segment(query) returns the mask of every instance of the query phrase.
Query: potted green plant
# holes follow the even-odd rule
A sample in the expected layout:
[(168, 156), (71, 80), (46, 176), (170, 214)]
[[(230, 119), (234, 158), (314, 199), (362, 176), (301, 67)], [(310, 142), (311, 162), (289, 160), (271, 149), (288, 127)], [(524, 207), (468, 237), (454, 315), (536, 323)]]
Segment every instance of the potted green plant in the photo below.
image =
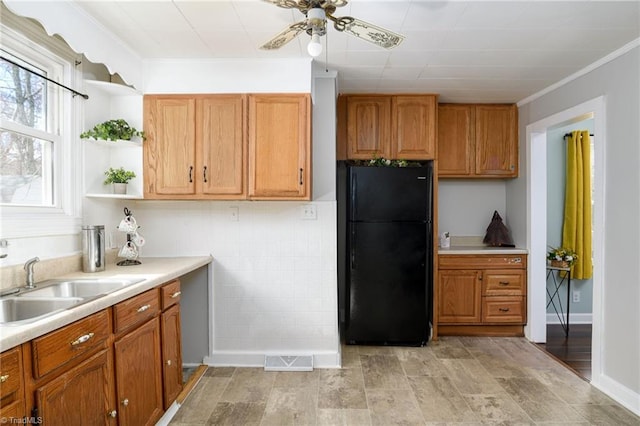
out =
[(122, 166), (118, 169), (114, 169), (110, 167), (107, 171), (104, 172), (106, 177), (104, 181), (105, 185), (111, 184), (113, 193), (118, 194), (126, 194), (127, 190), (127, 185), (130, 180), (136, 177), (136, 174), (132, 171), (125, 170)]
[(128, 141), (135, 137), (144, 138), (144, 132), (138, 130), (131, 126), (123, 119), (112, 119), (96, 125), (90, 130), (81, 133), (80, 137), (84, 139), (94, 138), (93, 139), (117, 141), (118, 140), (124, 140)]

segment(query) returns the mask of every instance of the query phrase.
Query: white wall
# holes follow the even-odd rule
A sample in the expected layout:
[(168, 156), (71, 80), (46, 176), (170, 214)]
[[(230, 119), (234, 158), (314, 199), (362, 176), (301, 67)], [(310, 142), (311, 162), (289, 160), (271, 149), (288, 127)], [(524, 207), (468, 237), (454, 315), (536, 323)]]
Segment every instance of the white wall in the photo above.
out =
[[(521, 106), (519, 110), (521, 153), (525, 153), (526, 135), (526, 126), (574, 106), (603, 95), (606, 99), (606, 134), (596, 136), (606, 140), (605, 168), (605, 228), (603, 237), (604, 243), (605, 261), (602, 266), (604, 277), (602, 304), (602, 364), (601, 377), (594, 377), (593, 383), (610, 394), (636, 412), (640, 412), (640, 270), (640, 220), (640, 143), (640, 129), (637, 122), (640, 112), (640, 48), (636, 45), (629, 52), (546, 94)], [(526, 158), (521, 154), (521, 178), (507, 186), (508, 201), (507, 208), (508, 212), (526, 210)], [(519, 228), (518, 235), (526, 235), (525, 213), (517, 223), (511, 223)]]
[(438, 233), (448, 232), (453, 236), (475, 236), (484, 237), (487, 228), (491, 222), (494, 211), (498, 211), (502, 218), (505, 225), (510, 228), (506, 208), (506, 199), (505, 180), (497, 180), (491, 179), (477, 180), (440, 179), (438, 185)]

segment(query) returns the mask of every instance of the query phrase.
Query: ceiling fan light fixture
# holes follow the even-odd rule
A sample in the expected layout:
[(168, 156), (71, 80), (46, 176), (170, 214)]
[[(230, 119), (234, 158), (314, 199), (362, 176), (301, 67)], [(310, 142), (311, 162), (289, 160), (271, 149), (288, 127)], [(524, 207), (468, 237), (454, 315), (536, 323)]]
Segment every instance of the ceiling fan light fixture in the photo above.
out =
[(320, 36), (317, 34), (312, 34), (311, 39), (308, 44), (307, 47), (308, 52), (310, 56), (314, 57), (318, 57), (322, 52), (322, 45), (320, 41)]

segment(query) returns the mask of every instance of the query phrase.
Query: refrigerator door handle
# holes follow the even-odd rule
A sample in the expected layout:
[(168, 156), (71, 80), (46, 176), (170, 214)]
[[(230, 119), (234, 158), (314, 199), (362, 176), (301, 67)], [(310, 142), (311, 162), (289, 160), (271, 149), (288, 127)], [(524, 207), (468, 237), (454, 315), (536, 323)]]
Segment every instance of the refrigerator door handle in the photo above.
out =
[(354, 221), (357, 216), (356, 214), (357, 208), (357, 176), (355, 173), (351, 175), (351, 220)]
[(426, 180), (426, 176), (418, 176), (417, 179), (420, 180)]
[(350, 268), (353, 270), (355, 267), (355, 233), (356, 235), (355, 227), (353, 227), (351, 231), (350, 240)]

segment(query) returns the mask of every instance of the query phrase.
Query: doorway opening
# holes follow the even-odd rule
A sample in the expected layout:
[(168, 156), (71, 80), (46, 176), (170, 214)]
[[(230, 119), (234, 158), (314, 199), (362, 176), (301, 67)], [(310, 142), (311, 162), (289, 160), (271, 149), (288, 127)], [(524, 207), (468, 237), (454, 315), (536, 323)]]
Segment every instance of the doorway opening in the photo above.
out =
[(603, 284), (604, 199), (605, 112), (604, 97), (599, 97), (553, 115), (530, 125), (526, 128), (528, 173), (527, 186), (527, 226), (529, 257), (528, 281), (530, 290), (528, 302), (529, 322), (525, 328), (525, 336), (535, 343), (547, 343), (547, 305), (546, 276), (547, 227), (547, 194), (548, 170), (547, 150), (549, 146), (548, 133), (555, 130), (593, 117), (593, 132), (597, 138), (592, 159), (594, 172), (593, 185), (593, 269), (591, 353), (591, 379), (594, 386), (599, 382), (601, 367), (602, 288)]

